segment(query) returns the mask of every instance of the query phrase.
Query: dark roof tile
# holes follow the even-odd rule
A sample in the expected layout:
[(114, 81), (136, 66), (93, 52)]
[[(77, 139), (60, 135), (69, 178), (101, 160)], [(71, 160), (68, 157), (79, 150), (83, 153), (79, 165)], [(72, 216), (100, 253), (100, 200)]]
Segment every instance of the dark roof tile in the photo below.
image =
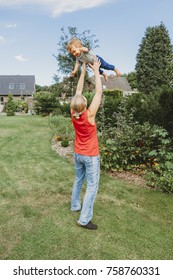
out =
[[(0, 75), (0, 95), (7, 95), (11, 93), (11, 94), (16, 95), (32, 95), (35, 91), (35, 76), (33, 75)], [(9, 86), (10, 84), (15, 88), (11, 88), (10, 90)], [(21, 86), (23, 85), (24, 87)]]

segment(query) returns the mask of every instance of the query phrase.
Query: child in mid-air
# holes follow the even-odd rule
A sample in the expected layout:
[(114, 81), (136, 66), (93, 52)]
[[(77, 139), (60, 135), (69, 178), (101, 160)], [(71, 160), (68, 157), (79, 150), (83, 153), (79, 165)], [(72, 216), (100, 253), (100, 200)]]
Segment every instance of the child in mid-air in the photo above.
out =
[(97, 55), (96, 55), (90, 51), (89, 50), (88, 48), (84, 47), (82, 43), (79, 39), (75, 38), (73, 38), (68, 42), (67, 47), (68, 52), (75, 56), (76, 58), (76, 62), (73, 72), (72, 70), (71, 76), (74, 77), (80, 65), (80, 62), (86, 62), (86, 64), (93, 64), (95, 58), (96, 56), (99, 60), (101, 64), (99, 69), (99, 73), (104, 76), (105, 81), (107, 81), (107, 75), (101, 68), (114, 71), (118, 77), (122, 75), (121, 74), (118, 69), (115, 68), (115, 66), (110, 64), (103, 60), (104, 59)]

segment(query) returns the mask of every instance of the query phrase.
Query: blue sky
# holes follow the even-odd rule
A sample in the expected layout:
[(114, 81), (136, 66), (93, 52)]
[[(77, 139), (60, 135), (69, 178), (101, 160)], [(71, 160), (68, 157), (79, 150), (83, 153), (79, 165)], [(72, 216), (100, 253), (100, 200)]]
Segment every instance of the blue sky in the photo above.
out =
[(0, 75), (35, 75), (36, 79), (36, 83), (42, 86), (52, 84), (54, 74), (57, 74), (57, 60), (52, 56), (58, 54), (58, 49), (57, 44), (59, 41), (61, 33), (60, 29), (63, 27), (67, 30), (68, 26), (76, 27), (80, 33), (85, 30), (90, 30), (99, 40), (99, 48), (94, 51), (110, 63), (115, 65), (122, 73), (127, 73), (134, 70), (136, 62), (136, 56), (142, 39), (148, 26), (154, 26), (159, 25), (162, 21), (168, 30), (173, 45), (173, 18), (172, 14), (173, 8), (173, 0), (147, 0), (143, 1), (137, 0), (66, 0), (0, 0)]

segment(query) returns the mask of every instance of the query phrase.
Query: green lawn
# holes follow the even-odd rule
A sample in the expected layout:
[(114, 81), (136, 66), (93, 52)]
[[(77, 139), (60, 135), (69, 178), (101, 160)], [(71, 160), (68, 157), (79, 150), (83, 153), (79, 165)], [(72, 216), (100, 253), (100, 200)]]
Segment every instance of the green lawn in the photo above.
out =
[(109, 260), (116, 259), (124, 260), (173, 259), (173, 196), (156, 191), (143, 188), (136, 185), (101, 174), (100, 186), (96, 201), (93, 222), (98, 223), (99, 227), (98, 231), (90, 231), (80, 228), (76, 224), (79, 214), (70, 212), (70, 204), (71, 192), (74, 176), (74, 164), (59, 156), (51, 148), (51, 131), (48, 125), (48, 118), (33, 116), (17, 116), (13, 117), (1, 116), (0, 121), (0, 259), (9, 260), (42, 260), (68, 260), (101, 260), (105, 259)]

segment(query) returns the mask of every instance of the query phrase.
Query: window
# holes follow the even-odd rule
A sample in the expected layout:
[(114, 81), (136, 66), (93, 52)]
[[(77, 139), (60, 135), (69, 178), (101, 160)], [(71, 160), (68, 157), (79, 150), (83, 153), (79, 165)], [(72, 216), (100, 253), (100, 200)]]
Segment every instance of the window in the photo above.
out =
[(10, 90), (14, 89), (15, 84), (13, 83), (9, 83), (9, 88)]
[(20, 83), (20, 90), (25, 90), (26, 86), (25, 83)]

